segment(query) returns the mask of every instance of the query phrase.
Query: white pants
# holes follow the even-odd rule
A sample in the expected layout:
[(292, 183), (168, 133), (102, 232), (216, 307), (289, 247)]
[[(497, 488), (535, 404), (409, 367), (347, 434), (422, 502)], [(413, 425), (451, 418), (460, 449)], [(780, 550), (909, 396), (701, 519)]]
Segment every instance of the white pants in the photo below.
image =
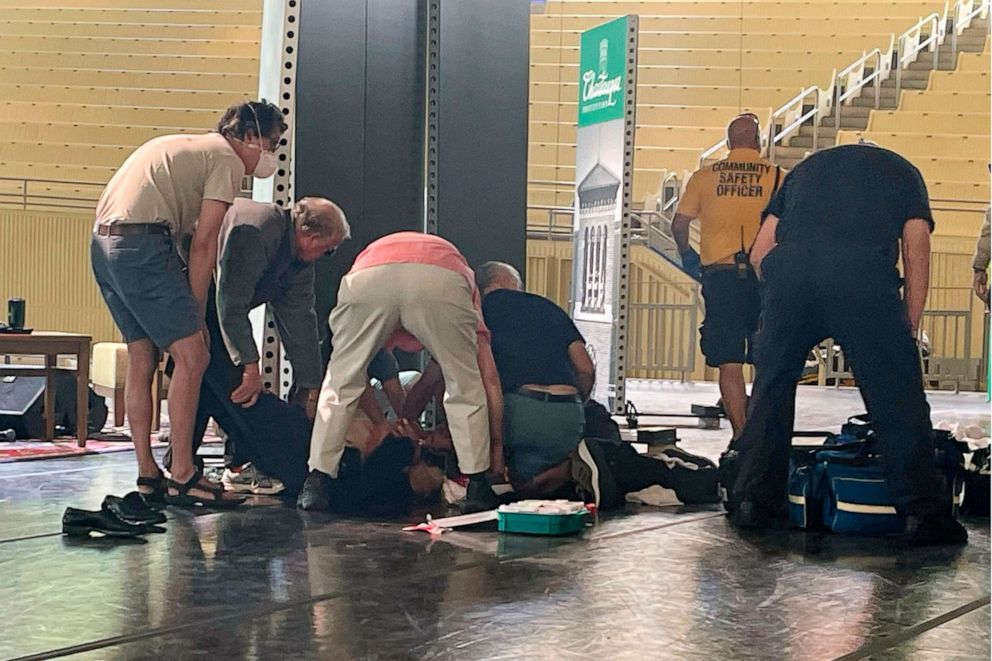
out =
[(345, 445), (347, 429), (368, 380), (366, 370), (373, 357), (396, 329), (403, 328), (419, 340), (439, 364), (446, 383), (445, 410), (460, 469), (466, 475), (488, 470), (490, 463), (489, 415), (485, 391), (478, 366), (477, 345), (478, 318), (469, 284), (462, 275), (440, 267), (421, 264), (388, 264), (361, 270), (344, 278), (339, 289), (337, 304), (329, 317), (333, 337), (333, 352), (321, 389), (311, 441), (309, 466), (335, 478)]

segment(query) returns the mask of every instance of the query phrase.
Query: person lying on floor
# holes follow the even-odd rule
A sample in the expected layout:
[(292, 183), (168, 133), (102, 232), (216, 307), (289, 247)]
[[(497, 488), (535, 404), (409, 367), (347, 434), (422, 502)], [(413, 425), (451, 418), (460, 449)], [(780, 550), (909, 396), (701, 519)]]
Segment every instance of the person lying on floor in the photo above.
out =
[[(339, 476), (332, 484), (334, 512), (351, 514), (384, 515), (406, 512), (414, 501), (438, 499), (444, 480), (443, 470), (426, 461), (425, 452), (450, 450), (450, 440), (436, 434), (429, 436), (404, 421), (394, 423), (362, 417), (356, 419), (348, 430), (348, 440)], [(269, 393), (261, 393), (254, 407), (244, 408), (231, 403), (227, 397), (219, 397), (209, 388), (204, 388), (203, 400), (210, 413), (235, 441), (247, 460), (260, 472), (270, 476), (285, 486), (284, 495), (296, 498), (308, 474), (308, 460), (312, 424), (302, 406), (288, 403)]]
[[(408, 511), (411, 502), (438, 500), (444, 480), (444, 453), (453, 451), (450, 434), (440, 431), (425, 434), (418, 426), (394, 418), (393, 409), (403, 411), (406, 396), (393, 355), (382, 351), (373, 361), (368, 370), (370, 380), (382, 389), (370, 387), (362, 400), (360, 410), (347, 429), (346, 467), (340, 481), (332, 488), (338, 499), (332, 511), (340, 513), (379, 515)], [(255, 405), (247, 408), (236, 405), (223, 395), (226, 389), (214, 381), (212, 373), (205, 379), (202, 401), (208, 415), (214, 418), (243, 452), (241, 456), (256, 474), (267, 476), (291, 497), (297, 496), (307, 475), (312, 421), (300, 402), (288, 403), (270, 393), (261, 393)], [(407, 388), (416, 382), (421, 374), (414, 372), (403, 375)]]
[[(381, 410), (386, 419), (393, 422), (397, 421), (402, 417), (407, 393), (421, 376), (420, 372), (415, 370), (401, 370), (393, 351), (383, 349), (375, 356), (368, 370), (370, 384), (360, 401), (360, 411), (368, 415), (371, 410)], [(376, 404), (373, 408), (373, 398)]]
[(590, 438), (585, 427), (585, 407), (594, 386), (595, 370), (583, 337), (567, 314), (549, 299), (522, 291), (523, 284), (518, 272), (508, 264), (490, 261), (476, 270), (477, 284), (483, 295), (483, 315), (492, 335), (493, 354), (504, 391), (504, 449), (511, 482), (517, 495), (526, 498), (554, 498), (575, 496), (576, 486), (584, 498), (604, 508), (621, 504), (626, 493), (656, 485), (675, 490), (679, 500), (685, 504), (718, 502), (717, 472), (713, 463), (673, 448), (661, 459), (640, 456), (630, 445), (619, 441), (618, 432), (609, 432), (610, 438)]
[[(268, 474), (245, 453), (241, 452), (234, 439), (215, 413), (223, 409), (214, 395), (232, 388), (228, 373), (221, 369), (216, 370), (208, 368), (202, 386), (204, 403), (199, 405), (197, 415), (197, 431), (194, 435), (194, 446), (199, 448), (208, 421), (213, 418), (224, 441), (224, 470), (221, 479), (226, 489), (234, 492), (261, 495), (276, 495), (284, 491), (286, 486), (278, 476)], [(405, 394), (395, 358), (389, 352), (380, 351), (371, 362), (367, 371), (369, 385), (361, 397), (359, 407), (363, 414), (378, 422), (387, 422), (382, 410), (403, 410)], [(208, 329), (212, 335), (212, 346), (222, 345), (223, 341), (218, 325), (210, 323), (211, 314), (208, 309)], [(298, 397), (299, 391), (297, 387), (297, 393), (291, 393), (290, 400), (305, 410), (312, 423), (312, 411), (308, 408), (306, 396)], [(168, 471), (171, 464), (171, 444), (162, 461)], [(203, 456), (195, 456), (195, 461), (199, 469), (203, 471)], [(171, 360), (166, 366), (166, 374), (170, 374), (173, 367)], [(168, 434), (158, 437), (168, 442)], [(252, 420), (261, 416), (251, 415)], [(410, 375), (404, 375), (409, 381)]]

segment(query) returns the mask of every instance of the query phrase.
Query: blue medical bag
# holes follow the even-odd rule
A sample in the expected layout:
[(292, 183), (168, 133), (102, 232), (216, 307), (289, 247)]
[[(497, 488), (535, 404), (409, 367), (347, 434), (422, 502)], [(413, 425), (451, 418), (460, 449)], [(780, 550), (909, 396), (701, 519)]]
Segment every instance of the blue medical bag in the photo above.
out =
[[(828, 437), (823, 447), (793, 447), (788, 486), (789, 519), (797, 527), (813, 530), (826, 528), (834, 532), (856, 535), (880, 535), (899, 532), (904, 528), (904, 520), (897, 512), (889, 491), (876, 441), (872, 433), (859, 433), (860, 439), (846, 433)], [(936, 474), (941, 478), (941, 490), (950, 514), (955, 515), (960, 502), (963, 475), (963, 458), (960, 445), (947, 434), (935, 429), (934, 434)]]

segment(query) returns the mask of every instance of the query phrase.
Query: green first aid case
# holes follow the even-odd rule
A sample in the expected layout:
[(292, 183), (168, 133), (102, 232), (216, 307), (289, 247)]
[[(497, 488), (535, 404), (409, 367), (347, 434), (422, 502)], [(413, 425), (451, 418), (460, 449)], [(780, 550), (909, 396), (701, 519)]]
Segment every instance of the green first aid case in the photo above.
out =
[(500, 532), (523, 534), (557, 536), (572, 534), (581, 531), (584, 527), (588, 511), (583, 511), (572, 514), (547, 514), (523, 512), (507, 512), (499, 511), (498, 516), (498, 528)]

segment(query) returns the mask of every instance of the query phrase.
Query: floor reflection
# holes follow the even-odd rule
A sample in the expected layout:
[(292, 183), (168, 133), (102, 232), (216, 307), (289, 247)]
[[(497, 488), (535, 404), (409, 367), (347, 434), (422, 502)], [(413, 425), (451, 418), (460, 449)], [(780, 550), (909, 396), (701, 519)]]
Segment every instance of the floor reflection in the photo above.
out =
[(93, 471), (60, 472), (70, 462), (50, 462), (50, 469), (0, 464), (0, 659), (60, 650), (88, 659), (507, 658), (659, 659), (722, 658), (833, 658), (860, 650), (883, 659), (927, 654), (988, 659), (989, 522), (970, 521), (971, 544), (961, 549), (904, 549), (894, 542), (782, 531), (741, 537), (713, 508), (684, 511), (632, 507), (627, 513), (601, 518), (581, 536), (563, 539), (504, 535), (491, 531), (460, 530), (436, 538), (398, 531), (403, 522), (364, 521), (303, 513), (274, 499), (258, 499), (241, 511), (221, 513), (171, 512), (166, 534), (125, 542), (68, 540), (56, 535), (59, 510), (67, 504), (97, 507), (105, 492), (126, 492), (131, 479), (130, 456), (100, 457)]

